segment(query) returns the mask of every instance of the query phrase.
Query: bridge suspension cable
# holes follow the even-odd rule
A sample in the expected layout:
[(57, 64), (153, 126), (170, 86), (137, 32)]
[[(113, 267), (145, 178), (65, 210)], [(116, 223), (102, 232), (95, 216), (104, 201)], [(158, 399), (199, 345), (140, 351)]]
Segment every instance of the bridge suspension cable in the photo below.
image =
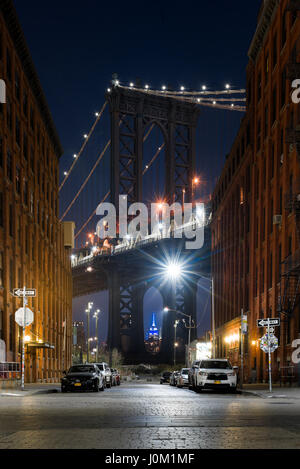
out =
[(99, 113), (96, 113), (96, 119), (92, 126), (83, 143), (78, 154), (76, 154), (76, 156), (72, 164), (69, 169), (66, 173), (65, 177), (59, 187), (59, 191), (60, 191), (69, 177), (73, 169), (87, 144), (95, 129), (99, 121), (100, 120), (107, 105), (107, 101), (105, 101)]
[[(111, 139), (109, 139), (109, 140), (106, 144), (103, 150), (100, 154), (98, 158), (90, 172), (76, 194), (71, 202), (63, 214), (60, 219), (60, 221), (62, 221), (69, 211), (79, 196), (89, 180), (94, 172), (101, 161), (107, 150), (111, 144)], [(154, 126), (154, 124), (152, 124), (149, 129), (143, 140), (144, 141), (147, 139), (152, 130)], [(119, 127), (122, 123), (122, 118), (119, 123)], [(131, 165), (128, 161), (127, 166)]]
[[(157, 151), (151, 160), (146, 166), (143, 171), (142, 174), (143, 175), (149, 170), (165, 146), (164, 142), (158, 149)], [(77, 232), (75, 235), (75, 239), (78, 239), (77, 238), (90, 221), (92, 218), (96, 213), (96, 212), (97, 207), (90, 215), (88, 218)], [(156, 124), (152, 124), (144, 137), (143, 141), (145, 142), (155, 125)], [(100, 204), (105, 202), (109, 195), (110, 195), (111, 191), (109, 190), (104, 197), (100, 203)], [(127, 165), (131, 164), (129, 162)]]

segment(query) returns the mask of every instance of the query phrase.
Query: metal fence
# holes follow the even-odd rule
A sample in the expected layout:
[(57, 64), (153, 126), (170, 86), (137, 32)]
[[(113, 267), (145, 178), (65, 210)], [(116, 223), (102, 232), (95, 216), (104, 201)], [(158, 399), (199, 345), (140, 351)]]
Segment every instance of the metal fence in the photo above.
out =
[(21, 377), (21, 363), (17, 362), (6, 362), (4, 363), (0, 363), (0, 379), (20, 379)]

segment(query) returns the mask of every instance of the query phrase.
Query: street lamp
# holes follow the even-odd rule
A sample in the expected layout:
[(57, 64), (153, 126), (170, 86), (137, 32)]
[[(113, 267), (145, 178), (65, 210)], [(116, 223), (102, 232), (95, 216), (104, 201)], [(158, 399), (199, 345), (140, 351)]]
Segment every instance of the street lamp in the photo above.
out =
[(174, 281), (178, 279), (181, 276), (182, 272), (182, 265), (175, 261), (170, 261), (165, 267), (165, 272), (168, 278)]
[(98, 363), (99, 347), (99, 338), (98, 327), (98, 323), (99, 315), (101, 311), (100, 309), (97, 309), (93, 316), (95, 319), (95, 328), (97, 344), (96, 347), (96, 357)]
[[(191, 329), (196, 327), (194, 326), (192, 326), (192, 316), (177, 310), (166, 306), (165, 308), (164, 306), (164, 312), (171, 312), (171, 311), (184, 316), (188, 318), (189, 320), (189, 326), (185, 326), (188, 330), (188, 363), (189, 361), (189, 356), (191, 337)], [(177, 328), (178, 321), (176, 325)], [(175, 334), (176, 332), (176, 328), (175, 329)], [(176, 343), (176, 338), (175, 341)]]
[(176, 334), (177, 326), (179, 322), (179, 320), (175, 320), (174, 325), (174, 368), (176, 364), (176, 348), (178, 347), (178, 343), (176, 341)]
[(85, 311), (87, 314), (87, 349), (87, 361), (89, 364), (89, 348), (90, 348), (89, 344), (90, 326), (90, 314), (93, 304), (93, 302), (89, 302), (88, 305), (87, 309)]
[(195, 186), (197, 186), (199, 182), (199, 178), (198, 177), (194, 177), (192, 180), (192, 203), (194, 203), (194, 196)]

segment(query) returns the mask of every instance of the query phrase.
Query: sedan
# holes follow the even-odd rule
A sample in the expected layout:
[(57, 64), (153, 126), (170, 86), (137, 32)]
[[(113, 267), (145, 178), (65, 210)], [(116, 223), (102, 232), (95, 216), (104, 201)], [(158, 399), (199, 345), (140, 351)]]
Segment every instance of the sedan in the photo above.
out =
[(93, 364), (87, 364), (83, 365), (75, 365), (70, 368), (65, 374), (61, 381), (61, 391), (65, 392), (77, 390), (88, 390), (96, 392), (100, 391), (104, 391), (104, 381), (101, 373), (97, 366)]

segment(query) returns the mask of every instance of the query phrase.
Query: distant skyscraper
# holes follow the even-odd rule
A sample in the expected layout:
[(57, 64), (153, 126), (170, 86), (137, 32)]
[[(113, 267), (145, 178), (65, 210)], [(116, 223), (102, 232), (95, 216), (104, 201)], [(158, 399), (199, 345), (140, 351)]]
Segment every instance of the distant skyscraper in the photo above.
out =
[(161, 341), (160, 338), (159, 329), (157, 328), (156, 319), (156, 313), (152, 313), (152, 319), (150, 328), (147, 330), (145, 340), (145, 346), (149, 353), (158, 353), (160, 348)]

